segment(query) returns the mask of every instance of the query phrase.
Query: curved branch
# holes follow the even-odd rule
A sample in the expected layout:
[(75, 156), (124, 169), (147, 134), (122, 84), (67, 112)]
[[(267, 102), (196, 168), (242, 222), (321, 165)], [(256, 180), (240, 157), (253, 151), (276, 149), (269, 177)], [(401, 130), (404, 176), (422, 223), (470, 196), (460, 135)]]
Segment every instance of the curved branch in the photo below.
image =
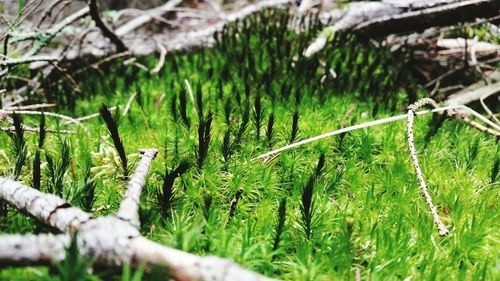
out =
[(117, 49), (118, 52), (122, 52), (127, 51), (127, 48), (120, 38), (107, 27), (102, 20), (99, 15), (99, 12), (97, 6), (96, 0), (90, 0), (89, 3), (90, 15), (91, 17), (94, 21), (96, 25), (101, 31), (105, 37), (109, 38), (112, 43), (116, 45)]

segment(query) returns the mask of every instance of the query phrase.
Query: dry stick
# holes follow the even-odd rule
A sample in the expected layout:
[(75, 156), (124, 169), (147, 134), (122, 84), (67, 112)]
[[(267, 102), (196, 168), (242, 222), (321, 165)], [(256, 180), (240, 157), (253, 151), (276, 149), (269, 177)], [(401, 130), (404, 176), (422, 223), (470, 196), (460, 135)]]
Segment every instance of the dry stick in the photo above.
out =
[(182, 0), (172, 0), (159, 7), (155, 8), (145, 11), (145, 14), (135, 18), (132, 20), (121, 26), (114, 31), (117, 36), (124, 36), (128, 34), (138, 28), (151, 21), (156, 17), (161, 16), (182, 2)]
[(413, 122), (416, 111), (419, 108), (427, 104), (430, 104), (437, 108), (437, 104), (431, 99), (425, 98), (409, 106), (408, 105), (407, 124), (408, 139), (410, 154), (416, 174), (416, 175), (421, 187), (423, 195), (432, 214), (434, 219), (434, 223), (436, 224), (439, 231), (439, 235), (443, 236), (447, 234), (448, 230), (444, 224), (442, 223), (432, 202), (432, 199), (427, 188), (417, 157), (414, 142)]
[[(95, 113), (93, 114), (78, 118), (74, 119), (80, 122), (95, 118), (100, 116), (100, 113)], [(114, 106), (107, 109), (110, 111), (114, 110), (118, 107)], [(74, 122), (66, 121), (62, 123), (66, 125)]]
[(0, 235), (0, 266), (8, 264), (21, 265), (30, 264), (31, 266), (33, 260), (36, 260), (38, 264), (49, 264), (53, 261), (56, 261), (64, 259), (66, 253), (66, 249), (70, 242), (70, 236), (66, 234), (52, 235), (54, 234), (43, 234), (35, 235), (31, 234), (23, 235), (17, 235)]
[[(344, 133), (355, 130), (374, 126), (378, 125), (392, 122), (408, 118), (407, 117), (407, 114), (401, 114), (403, 115), (394, 116), (381, 119), (351, 126), (330, 132), (313, 137), (294, 143), (290, 144), (263, 154), (256, 157), (251, 160), (252, 161), (259, 159), (265, 158), (283, 151), (303, 145), (312, 142), (325, 138)], [(456, 108), (461, 108), (462, 106), (454, 105), (456, 106), (449, 106), (438, 108), (431, 110), (422, 111), (416, 112), (416, 115), (423, 115), (428, 113), (445, 111)]]
[[(87, 6), (72, 14), (67, 17), (62, 21), (53, 27), (47, 30), (43, 31), (43, 34), (47, 36), (37, 46), (37, 44), (29, 51), (24, 54), (22, 58), (28, 58), (33, 56), (37, 53), (46, 45), (51, 41), (53, 37), (63, 30), (66, 27), (71, 24), (75, 21), (81, 18), (86, 16), (89, 12), (89, 7)], [(32, 33), (15, 34), (11, 34), (14, 41), (22, 41), (36, 39), (40, 36), (40, 32), (30, 32)]]
[(11, 66), (15, 65), (26, 64), (34, 62), (47, 61), (55, 61), (59, 60), (59, 58), (54, 56), (50, 56), (44, 55), (37, 56), (33, 55), (33, 56), (17, 58), (14, 59), (10, 58), (9, 59), (0, 61), (0, 66)]
[(235, 214), (237, 204), (244, 190), (244, 189), (240, 187), (237, 191), (234, 197), (231, 202), (230, 209), (228, 217), (226, 224), (226, 227), (230, 223)]
[(485, 105), (484, 99), (488, 98), (489, 96), (493, 94), (494, 93), (489, 93), (484, 95), (479, 99), (479, 100), (484, 109), (493, 120), (496, 124), (500, 125), (500, 121), (499, 120), (493, 113), (486, 104)]
[(127, 102), (122, 115), (125, 116), (128, 112), (130, 108), (133, 101), (137, 94), (137, 92), (134, 92), (129, 98)]
[(195, 115), (198, 115), (195, 102), (194, 95), (190, 84), (188, 80), (186, 79), (184, 79), (184, 82), (188, 93), (193, 106), (193, 111)]
[(117, 51), (119, 52), (123, 52), (127, 50), (127, 48), (120, 38), (108, 28), (102, 20), (99, 15), (99, 12), (97, 6), (96, 0), (89, 0), (89, 3), (88, 3), (90, 11), (90, 15), (94, 21), (97, 27), (101, 30), (102, 34), (106, 37), (117, 47)]
[(398, 34), (413, 31), (420, 31), (426, 28), (437, 26), (447, 26), (462, 22), (472, 21), (478, 18), (496, 16), (500, 7), (500, 1), (496, 0), (483, 0), (449, 1), (438, 0), (434, 1), (410, 1), (364, 2), (352, 3), (347, 9), (346, 13), (332, 26), (326, 28), (304, 52), (304, 56), (308, 57), (322, 50), (334, 33), (341, 32), (353, 32), (370, 38), (377, 37), (382, 37), (392, 34)]
[(167, 54), (167, 50), (164, 45), (158, 42), (155, 43), (160, 51), (160, 57), (158, 63), (155, 67), (156, 68), (152, 69), (150, 73), (155, 74), (159, 72), (163, 66), (165, 62), (165, 59)]
[[(43, 130), (47, 133), (73, 134), (75, 133), (74, 131), (64, 130), (56, 130), (47, 128)], [(22, 130), (26, 132), (30, 132), (39, 133), (41, 129), (37, 128), (28, 127), (24, 125), (22, 126)], [(15, 132), (16, 128), (13, 126), (10, 127), (0, 127), (1, 132), (2, 131), (9, 132)]]
[(48, 108), (52, 108), (57, 106), (57, 104), (53, 103), (43, 103), (39, 104), (36, 104), (20, 106), (10, 106), (2, 109), (7, 110), (31, 110)]
[(40, 18), (40, 19), (37, 25), (36, 26), (37, 28), (41, 28), (40, 27), (43, 22), (47, 17), (51, 16), (53, 9), (58, 5), (63, 2), (65, 2), (68, 0), (55, 0), (45, 8), (44, 12)]
[(57, 63), (51, 62), (51, 65), (63, 75), (74, 87), (74, 89), (77, 93), (81, 93), (81, 91), (80, 87), (76, 81), (67, 71), (67, 70), (59, 66)]
[(460, 113), (457, 117), (472, 127), (473, 127), (479, 130), (493, 135), (493, 136), (500, 137), (500, 131), (497, 131), (493, 129), (487, 127), (472, 120), (466, 116), (464, 115), (460, 115)]
[(70, 124), (73, 123), (79, 126), (85, 130), (87, 130), (87, 129), (82, 123), (75, 119), (71, 117), (63, 115), (50, 112), (30, 111), (23, 110), (19, 111), (11, 110), (6, 110), (0, 109), (0, 113), (9, 114), (15, 114), (13, 113), (24, 115), (41, 115), (43, 114), (47, 116), (51, 116), (59, 118), (65, 120), (67, 120)]
[[(260, 159), (265, 158), (283, 151), (303, 145), (312, 142), (325, 138), (355, 130), (374, 126), (378, 125), (392, 122), (408, 118), (406, 113), (401, 115), (394, 116), (376, 120), (351, 126), (330, 132), (326, 133), (313, 137), (294, 143), (284, 146), (260, 155), (250, 160), (253, 161)], [(500, 131), (500, 127), (493, 123), (488, 119), (476, 112), (470, 108), (464, 105), (455, 104), (437, 108), (431, 110), (427, 110), (415, 112), (415, 115), (424, 115), (430, 113), (446, 111), (456, 109), (460, 109), (465, 110), (489, 125)]]
[(128, 221), (133, 225), (139, 228), (140, 225), (138, 213), (140, 201), (140, 197), (142, 189), (145, 184), (147, 175), (151, 165), (152, 161), (156, 156), (159, 150), (155, 149), (141, 149), (140, 151), (143, 156), (129, 182), (127, 186), (127, 190), (118, 210), (117, 216), (122, 219)]

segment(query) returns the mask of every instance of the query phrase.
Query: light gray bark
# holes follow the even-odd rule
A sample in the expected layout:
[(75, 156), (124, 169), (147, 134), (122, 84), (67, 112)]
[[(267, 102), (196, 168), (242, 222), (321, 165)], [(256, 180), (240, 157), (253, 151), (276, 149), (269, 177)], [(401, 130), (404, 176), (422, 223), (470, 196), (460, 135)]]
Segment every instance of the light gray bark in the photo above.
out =
[(63, 259), (66, 253), (65, 249), (69, 244), (70, 239), (69, 235), (63, 234), (58, 235), (48, 234), (32, 235), (34, 234), (29, 234), (25, 235), (0, 235), (0, 266), (11, 265), (38, 264), (48, 264), (54, 261), (59, 261)]
[(16, 208), (24, 211), (41, 221), (57, 229), (62, 232), (66, 232), (71, 233), (79, 227), (84, 222), (88, 221), (91, 217), (91, 215), (77, 208), (73, 207), (66, 201), (56, 195), (43, 193), (37, 190), (7, 178), (0, 178), (0, 198)]
[(117, 216), (122, 219), (130, 222), (130, 223), (138, 228), (140, 225), (138, 214), (141, 193), (146, 181), (146, 177), (150, 168), (152, 160), (157, 156), (158, 150), (156, 149), (143, 149), (141, 151), (142, 157), (138, 165), (127, 186), (127, 189), (118, 211)]

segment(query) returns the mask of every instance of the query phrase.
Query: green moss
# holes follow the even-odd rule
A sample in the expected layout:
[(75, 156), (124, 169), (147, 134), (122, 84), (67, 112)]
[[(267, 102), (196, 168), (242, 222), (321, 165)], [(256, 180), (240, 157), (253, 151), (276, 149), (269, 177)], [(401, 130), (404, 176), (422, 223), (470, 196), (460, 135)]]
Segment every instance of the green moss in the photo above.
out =
[[(314, 19), (308, 33), (299, 36), (285, 28), (290, 19), (288, 13), (272, 10), (249, 18), (238, 25), (228, 27), (216, 37), (218, 42), (213, 49), (199, 49), (186, 53), (170, 54), (161, 72), (155, 76), (119, 62), (77, 75), (76, 79), (81, 82), (81, 93), (75, 93), (69, 83), (44, 82), (46, 97), (59, 103), (58, 112), (74, 116), (82, 116), (98, 112), (102, 104), (120, 106), (114, 114), (131, 170), (137, 161), (139, 148), (156, 147), (162, 151), (154, 163), (143, 195), (141, 209), (142, 233), (155, 241), (197, 254), (229, 257), (246, 267), (264, 274), (290, 280), (322, 280), (353, 279), (356, 267), (368, 279), (402, 279), (411, 276), (413, 280), (444, 279), (494, 279), (498, 274), (498, 189), (492, 186), (476, 191), (490, 182), (492, 168), (499, 155), (496, 140), (455, 120), (446, 121), (427, 142), (430, 116), (417, 117), (416, 122), (416, 143), (424, 174), (442, 219), (452, 232), (445, 238), (439, 237), (417, 183), (408, 154), (404, 121), (358, 131), (324, 140), (284, 152), (271, 162), (250, 161), (253, 157), (290, 142), (294, 112), (300, 113), (296, 141), (349, 125), (400, 113), (409, 100), (403, 88), (410, 87), (407, 54), (390, 52), (349, 36), (335, 38), (326, 51), (310, 60), (299, 55), (321, 27)], [(65, 175), (63, 194), (79, 206), (84, 198), (73, 195), (88, 183), (88, 169), (94, 178), (95, 193), (92, 206), (95, 215), (105, 215), (117, 209), (125, 187), (120, 160), (103, 121), (98, 118), (84, 122), (88, 133), (73, 125), (76, 135), (48, 135), (43, 150), (59, 160), (62, 139), (68, 141), (72, 156), (70, 167)], [(160, 202), (165, 173), (187, 162), (194, 166), (173, 182), (174, 204), (168, 204), (169, 215), (164, 214), (165, 202)], [(314, 182), (308, 232), (304, 234), (303, 193), (321, 155), (326, 155), (322, 175)], [(10, 208), (0, 230), (9, 233), (34, 231), (41, 227)], [(15, 157), (6, 134), (0, 134), (0, 172), (9, 175)], [(199, 166), (200, 146), (198, 131), (201, 116), (204, 123), (209, 112), (213, 113), (206, 157)], [(36, 271), (42, 276), (49, 275), (44, 268), (1, 269), (0, 279), (22, 279)], [(27, 184), (31, 183), (30, 169), (38, 142), (37, 136), (27, 134), (28, 160), (20, 179)], [(244, 190), (230, 224), (226, 225), (231, 199), (241, 186)], [(195, 96), (194, 104), (186, 93), (186, 105), (181, 105), (181, 92), (185, 90), (184, 80), (188, 80)], [(126, 116), (122, 115), (124, 106), (131, 95), (140, 90)], [(287, 217), (280, 229), (279, 245), (275, 246), (276, 233), (283, 211)], [(271, 141), (264, 131), (272, 112), (273, 120)], [(41, 186), (45, 192), (51, 180), (47, 174), (42, 173)], [(146, 66), (153, 67), (157, 59), (150, 57), (139, 59)], [(23, 122), (37, 127), (38, 119), (26, 117)], [(47, 117), (47, 127), (57, 127), (56, 120)], [(286, 211), (278, 208), (286, 197)], [(184, 111), (189, 122), (183, 122), (180, 113)], [(42, 171), (48, 169), (42, 156)], [(356, 107), (351, 114), (346, 114), (354, 103)], [(330, 67), (336, 72), (336, 79), (331, 76)], [(108, 278), (120, 278), (117, 273)]]

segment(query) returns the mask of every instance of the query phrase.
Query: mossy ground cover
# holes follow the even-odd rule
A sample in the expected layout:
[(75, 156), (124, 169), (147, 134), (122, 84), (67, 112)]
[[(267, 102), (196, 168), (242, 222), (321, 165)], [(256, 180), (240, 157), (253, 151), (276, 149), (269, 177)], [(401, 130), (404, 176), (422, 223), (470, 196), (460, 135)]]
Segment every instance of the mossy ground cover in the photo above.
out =
[[(498, 187), (487, 185), (497, 181), (499, 148), (495, 138), (471, 128), (457, 120), (440, 121), (440, 115), (416, 117), (416, 144), (424, 174), (441, 217), (451, 233), (442, 239), (438, 234), (420, 190), (410, 161), (404, 121), (356, 131), (286, 151), (270, 161), (250, 161), (255, 157), (273, 148), (343, 127), (401, 113), (410, 100), (425, 93), (418, 92), (408, 67), (408, 58), (404, 50), (395, 53), (348, 36), (338, 37), (324, 53), (312, 59), (305, 59), (299, 54), (321, 26), (313, 17), (306, 32), (299, 36), (285, 27), (291, 18), (284, 11), (268, 11), (227, 28), (217, 36), (216, 47), (169, 55), (161, 73), (151, 75), (133, 66), (124, 66), (120, 61), (76, 76), (82, 92), (75, 92), (71, 83), (44, 82), (45, 98), (59, 104), (57, 112), (77, 117), (99, 112), (102, 105), (119, 106), (112, 112), (127, 156), (129, 172), (134, 170), (139, 148), (152, 147), (160, 149), (143, 194), (141, 207), (142, 233), (154, 240), (179, 249), (202, 255), (215, 255), (233, 259), (245, 267), (267, 275), (289, 280), (325, 280), (354, 279), (357, 268), (365, 278), (376, 280), (397, 280), (410, 277), (414, 280), (454, 279), (493, 280), (499, 276)], [(126, 184), (122, 162), (102, 117), (83, 122), (88, 131), (72, 126), (75, 135), (49, 134), (39, 150), (39, 135), (24, 133), (26, 160), (19, 159), (19, 137), (0, 134), (0, 173), (9, 176), (16, 172), (14, 168), (19, 161), (19, 180), (32, 186), (37, 180), (33, 176), (37, 150), (41, 164), (41, 190), (60, 194), (76, 205), (100, 215), (117, 209)], [(86, 271), (87, 263), (74, 256), (50, 270), (44, 267), (0, 270), (0, 280), (78, 280), (131, 280), (130, 268)], [(1, 216), (0, 231), (5, 234), (52, 231), (8, 207)], [(233, 217), (229, 216), (232, 200), (241, 187), (242, 193)], [(62, 121), (46, 116), (46, 127), (63, 128)], [(23, 116), (23, 123), (38, 127), (39, 118)], [(127, 114), (123, 114), (125, 105), (133, 93), (137, 93)], [(156, 58), (144, 58), (139, 61), (152, 69)], [(148, 273), (144, 278), (159, 279), (160, 274)], [(190, 83), (193, 95), (189, 94), (184, 79)]]

